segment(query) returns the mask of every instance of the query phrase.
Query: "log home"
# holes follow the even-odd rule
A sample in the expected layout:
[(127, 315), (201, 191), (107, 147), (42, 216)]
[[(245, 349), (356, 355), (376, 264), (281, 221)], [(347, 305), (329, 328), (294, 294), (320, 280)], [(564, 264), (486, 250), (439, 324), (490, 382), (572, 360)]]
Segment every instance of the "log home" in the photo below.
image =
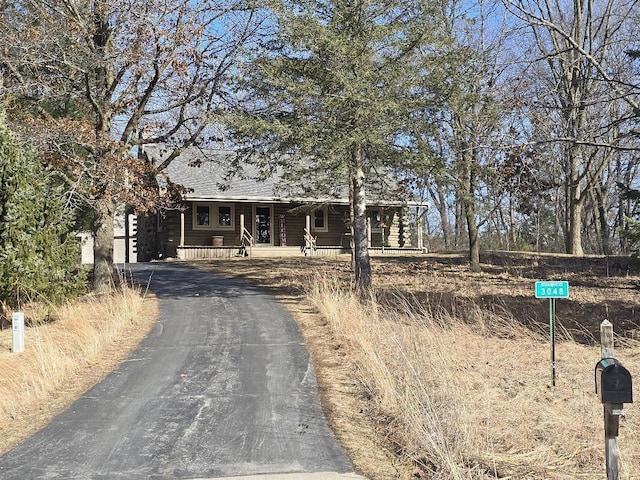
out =
[[(158, 222), (159, 244), (162, 258), (174, 257), (181, 259), (224, 257), (243, 255), (250, 256), (315, 255), (349, 253), (351, 239), (348, 190), (343, 187), (344, 195), (294, 195), (289, 187), (285, 188), (278, 174), (262, 179), (255, 169), (245, 165), (243, 172), (226, 180), (231, 152), (219, 150), (205, 150), (190, 148), (172, 161), (159, 178), (161, 188), (169, 182), (187, 187), (180, 208), (164, 212)], [(409, 216), (419, 218), (424, 205), (401, 197), (396, 192), (394, 197), (370, 194), (368, 200), (368, 237), (372, 252), (414, 253), (423, 251), (421, 237), (418, 232), (410, 233)], [(160, 146), (149, 146), (144, 149), (148, 159), (158, 165), (167, 154)]]

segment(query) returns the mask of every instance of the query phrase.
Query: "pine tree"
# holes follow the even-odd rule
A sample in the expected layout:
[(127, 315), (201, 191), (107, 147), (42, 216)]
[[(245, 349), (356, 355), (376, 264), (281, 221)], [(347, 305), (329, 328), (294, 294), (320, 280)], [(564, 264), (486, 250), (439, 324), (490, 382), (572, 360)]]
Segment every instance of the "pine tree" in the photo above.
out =
[(385, 172), (392, 168), (407, 169), (401, 162), (406, 160), (406, 131), (411, 115), (411, 96), (419, 92), (414, 81), (421, 68), (417, 51), (437, 37), (437, 2), (427, 5), (420, 1), (330, 0), (273, 0), (269, 5), (274, 14), (274, 35), (264, 42), (246, 70), (237, 90), (244, 95), (244, 115), (237, 115), (229, 121), (230, 132), (247, 154), (246, 159), (264, 167), (279, 167), (291, 184), (303, 186), (306, 192), (329, 195), (348, 186), (350, 190), (354, 247), (356, 285), (365, 290), (372, 285), (366, 234), (366, 191), (374, 184), (383, 182)]
[(51, 172), (44, 170), (34, 154), (24, 148), (15, 134), (11, 132), (0, 114), (0, 302), (14, 308), (29, 300), (40, 300), (56, 303), (78, 292), (84, 283), (84, 275), (76, 271), (76, 265), (80, 255), (78, 242), (70, 232), (72, 217), (72, 212), (65, 210), (63, 190), (56, 182)]

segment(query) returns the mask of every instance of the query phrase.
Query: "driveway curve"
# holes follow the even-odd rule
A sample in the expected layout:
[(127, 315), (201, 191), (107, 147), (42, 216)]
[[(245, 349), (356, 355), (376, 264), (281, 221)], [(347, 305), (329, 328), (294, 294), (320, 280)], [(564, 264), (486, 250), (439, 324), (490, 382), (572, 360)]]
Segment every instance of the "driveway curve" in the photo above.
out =
[(273, 297), (261, 290), (243, 283), (174, 263), (131, 264), (132, 275), (158, 295), (160, 303), (160, 317), (155, 327), (136, 352), (103, 381), (90, 390), (37, 434), (0, 458), (0, 479), (192, 479), (239, 477), (278, 479), (358, 478), (327, 425), (318, 400), (316, 380), (309, 355), (294, 319)]

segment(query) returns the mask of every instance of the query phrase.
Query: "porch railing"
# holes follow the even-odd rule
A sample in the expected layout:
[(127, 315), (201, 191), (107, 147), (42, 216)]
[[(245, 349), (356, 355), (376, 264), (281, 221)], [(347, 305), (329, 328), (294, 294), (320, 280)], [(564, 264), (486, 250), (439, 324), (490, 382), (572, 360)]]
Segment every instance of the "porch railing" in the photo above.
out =
[(305, 227), (304, 232), (304, 238), (305, 244), (303, 252), (304, 252), (305, 256), (307, 255), (307, 251), (315, 252), (317, 248), (316, 241), (316, 237), (314, 237)]
[(254, 243), (254, 239), (253, 237), (247, 228), (243, 227), (241, 238), (241, 248), (246, 254), (251, 255), (251, 250)]

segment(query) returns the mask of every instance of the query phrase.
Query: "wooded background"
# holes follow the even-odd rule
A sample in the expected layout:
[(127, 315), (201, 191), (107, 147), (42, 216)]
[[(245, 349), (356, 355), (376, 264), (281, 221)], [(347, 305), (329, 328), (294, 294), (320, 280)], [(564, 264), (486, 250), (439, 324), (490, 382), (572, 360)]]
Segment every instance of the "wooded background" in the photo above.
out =
[[(365, 187), (391, 170), (431, 207), (425, 219), (430, 249), (469, 249), (471, 266), (479, 269), (479, 248), (601, 254), (631, 254), (638, 239), (637, 208), (640, 95), (639, 0), (472, 1), (366, 0), (263, 1), (123, 0), (19, 0), (0, 3), (0, 74), (2, 102), (10, 126), (66, 184), (69, 202), (91, 226), (96, 236), (96, 286), (106, 285), (110, 270), (113, 211), (123, 202), (141, 214), (174, 207), (175, 195), (158, 196), (154, 179), (185, 147), (230, 148), (238, 150), (237, 169), (247, 160), (259, 165), (267, 176), (274, 167), (285, 168), (287, 180), (318, 192), (338, 182), (350, 185), (357, 258), (363, 230)], [(137, 147), (160, 142), (173, 152), (161, 165), (152, 164)], [(355, 272), (368, 275), (364, 259)]]

